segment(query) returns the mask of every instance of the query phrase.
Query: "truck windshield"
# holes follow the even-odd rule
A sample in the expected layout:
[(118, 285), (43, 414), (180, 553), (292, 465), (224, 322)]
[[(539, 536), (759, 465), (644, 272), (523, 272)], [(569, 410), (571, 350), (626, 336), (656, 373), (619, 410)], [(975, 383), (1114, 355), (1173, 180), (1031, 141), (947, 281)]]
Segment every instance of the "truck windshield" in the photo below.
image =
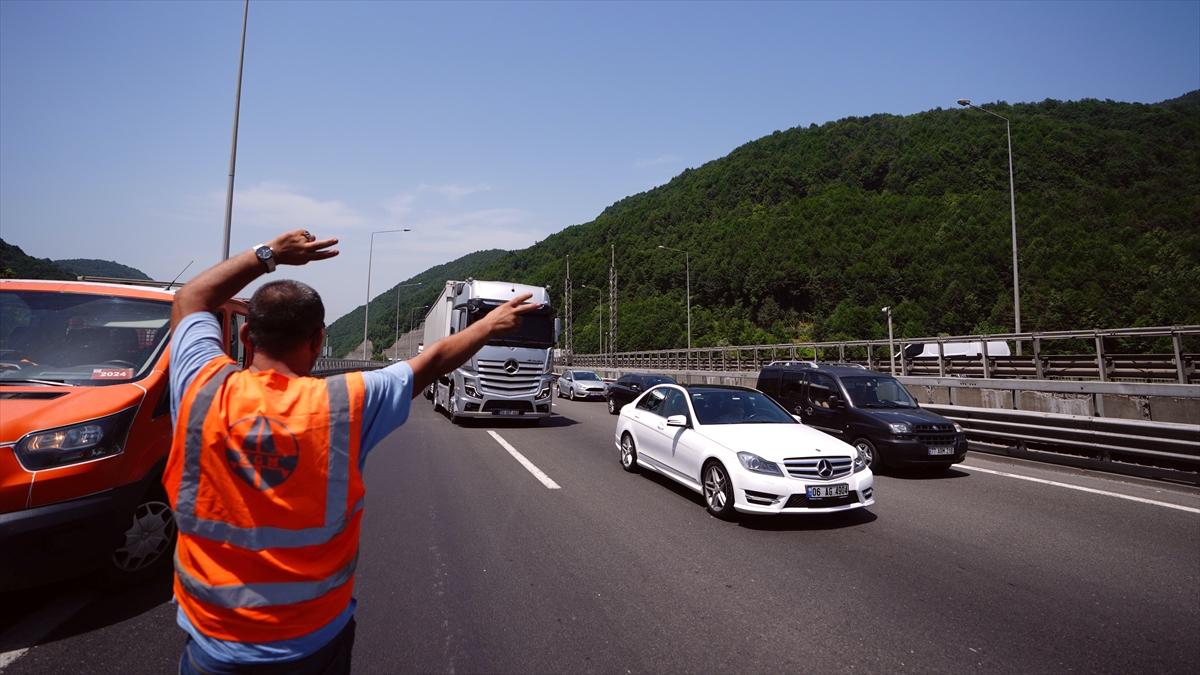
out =
[(916, 403), (901, 383), (890, 376), (842, 376), (842, 381), (854, 405), (863, 408), (911, 408), (916, 407)]
[(170, 302), (122, 298), (93, 294), (6, 290), (0, 293), (0, 383), (62, 383), (82, 385), (106, 385), (137, 379), (149, 371), (167, 340), (171, 307)]
[[(556, 339), (555, 332), (554, 311), (547, 305), (539, 310), (523, 315), (519, 327), (512, 332), (489, 341), (489, 345), (533, 348), (544, 349), (553, 347)], [(467, 325), (471, 325), (481, 319), (498, 306), (498, 303), (472, 301), (468, 302)]]

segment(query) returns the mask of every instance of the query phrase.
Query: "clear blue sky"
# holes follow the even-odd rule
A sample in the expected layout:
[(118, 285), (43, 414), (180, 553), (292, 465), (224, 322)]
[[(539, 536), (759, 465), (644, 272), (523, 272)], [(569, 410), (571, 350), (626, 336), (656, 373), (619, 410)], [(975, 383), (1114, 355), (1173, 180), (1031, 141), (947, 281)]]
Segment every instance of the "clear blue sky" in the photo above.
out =
[[(372, 294), (430, 266), (485, 247), (523, 248), (566, 226), (590, 220), (608, 205), (778, 129), (879, 112), (903, 114), (952, 105), (955, 99), (1027, 101), (1092, 97), (1153, 103), (1200, 87), (1200, 2), (934, 3), (344, 3), (254, 1), (250, 7), (232, 244), (240, 251), (286, 228), (301, 226), (342, 239), (340, 259), (287, 273), (314, 284), (326, 299), (331, 320), (363, 301), (369, 231), (409, 225), (414, 233), (377, 237)], [(241, 2), (22, 2), (0, 1), (0, 236), (37, 257), (114, 259), (168, 279), (195, 258), (186, 278), (217, 261), (220, 248), (241, 12)]]

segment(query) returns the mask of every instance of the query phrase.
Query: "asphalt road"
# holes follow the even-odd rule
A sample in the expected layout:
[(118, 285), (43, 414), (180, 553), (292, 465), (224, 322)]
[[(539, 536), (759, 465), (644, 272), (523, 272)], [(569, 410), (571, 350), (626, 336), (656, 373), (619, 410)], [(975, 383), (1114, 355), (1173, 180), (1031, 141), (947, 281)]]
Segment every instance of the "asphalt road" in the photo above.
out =
[[(876, 477), (876, 506), (845, 515), (744, 518), (732, 524), (708, 517), (698, 496), (659, 477), (623, 473), (612, 444), (614, 421), (599, 402), (557, 402), (557, 416), (536, 427), (509, 424), (454, 426), (418, 398), (410, 422), (374, 451), (367, 465), (368, 494), (357, 589), (359, 608), (353, 666), (362, 673), (791, 672), (1200, 672), (1200, 490), (971, 454), (961, 469), (945, 475), (903, 473)], [(184, 635), (175, 626), (168, 578), (122, 594), (102, 591), (84, 579), (0, 598), (0, 670), (6, 673), (87, 672), (174, 672)], [(489, 432), (496, 433), (559, 488), (547, 488)]]

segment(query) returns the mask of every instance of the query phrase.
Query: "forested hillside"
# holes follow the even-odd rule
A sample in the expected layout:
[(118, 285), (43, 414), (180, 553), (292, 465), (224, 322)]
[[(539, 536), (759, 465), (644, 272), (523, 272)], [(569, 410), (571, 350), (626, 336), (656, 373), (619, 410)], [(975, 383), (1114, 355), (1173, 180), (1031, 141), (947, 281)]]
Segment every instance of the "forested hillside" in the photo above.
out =
[(0, 278), (44, 279), (61, 280), (73, 280), (75, 277), (59, 267), (52, 261), (48, 259), (40, 259), (28, 255), (19, 247), (8, 243), (0, 238)]
[(113, 261), (94, 259), (65, 259), (53, 261), (58, 267), (74, 275), (146, 280), (150, 280), (150, 277), (138, 269)]
[[(448, 279), (460, 280), (470, 276), (479, 277), (478, 272), (505, 254), (502, 250), (486, 250), (469, 254), (448, 263), (431, 268), (394, 286), (371, 300), (369, 317), (370, 323), (370, 340), (377, 356), (393, 343), (398, 317), (400, 334), (406, 332), (411, 316), (418, 324), (424, 316), (424, 306), (430, 304), (439, 295)], [(349, 356), (357, 358), (359, 354), (353, 351), (361, 347), (363, 339), (363, 306), (359, 307), (338, 319), (328, 327), (328, 342), (334, 355), (341, 357)], [(420, 282), (420, 286), (401, 286)], [(399, 316), (397, 312), (397, 301), (399, 301)]]
[[(684, 256), (655, 248), (664, 245), (691, 252), (693, 343), (698, 346), (838, 338), (877, 338), (887, 335), (882, 306), (893, 306), (897, 337), (1011, 331), (1013, 318), (1008, 169), (1004, 122), (970, 109), (937, 109), (909, 116), (875, 115), (780, 131), (742, 146), (725, 157), (684, 172), (667, 184), (614, 203), (590, 223), (570, 227), (530, 248), (503, 255), (474, 276), (548, 285), (561, 298), (565, 255), (570, 254), (574, 285), (606, 286), (610, 245), (615, 246), (619, 283), (617, 350), (676, 347), (685, 343)], [(1200, 91), (1153, 105), (1094, 100), (985, 105), (1012, 122), (1023, 330), (1039, 330), (1200, 323)], [(597, 293), (575, 293), (576, 350), (593, 351), (597, 346)]]

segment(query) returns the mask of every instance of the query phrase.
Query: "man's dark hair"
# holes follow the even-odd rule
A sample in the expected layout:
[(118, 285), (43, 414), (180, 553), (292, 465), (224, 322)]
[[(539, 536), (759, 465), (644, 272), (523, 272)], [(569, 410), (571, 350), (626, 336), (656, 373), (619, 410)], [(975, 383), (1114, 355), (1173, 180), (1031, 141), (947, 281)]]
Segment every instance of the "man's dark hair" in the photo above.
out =
[(254, 293), (249, 303), (248, 331), (250, 340), (257, 349), (276, 356), (283, 354), (308, 341), (324, 326), (324, 308), (319, 294), (310, 286), (294, 280), (278, 280), (264, 285)]

